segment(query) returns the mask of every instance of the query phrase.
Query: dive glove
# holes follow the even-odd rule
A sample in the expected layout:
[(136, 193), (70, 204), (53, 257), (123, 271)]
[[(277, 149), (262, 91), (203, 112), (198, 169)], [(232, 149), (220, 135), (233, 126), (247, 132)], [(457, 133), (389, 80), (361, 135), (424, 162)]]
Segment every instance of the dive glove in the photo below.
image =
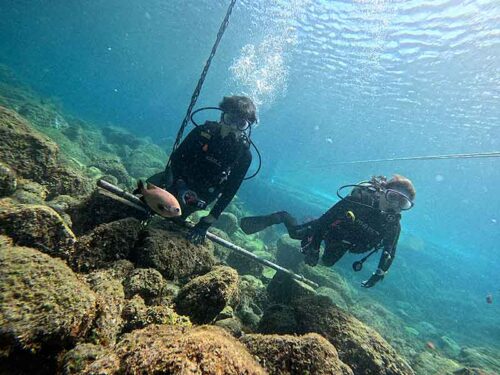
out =
[(187, 239), (194, 244), (198, 245), (204, 243), (208, 229), (215, 220), (210, 214), (200, 219), (200, 221), (192, 228), (190, 230), (187, 235)]
[(362, 287), (368, 288), (372, 287), (378, 282), (381, 280), (383, 280), (385, 273), (382, 269), (378, 268), (376, 272), (373, 273), (371, 277), (367, 280), (363, 281), (361, 284)]
[(301, 241), (301, 252), (305, 255), (304, 260), (305, 263), (313, 267), (317, 265), (319, 260), (319, 250), (321, 241), (317, 241), (314, 235), (310, 235), (312, 236), (308, 236)]

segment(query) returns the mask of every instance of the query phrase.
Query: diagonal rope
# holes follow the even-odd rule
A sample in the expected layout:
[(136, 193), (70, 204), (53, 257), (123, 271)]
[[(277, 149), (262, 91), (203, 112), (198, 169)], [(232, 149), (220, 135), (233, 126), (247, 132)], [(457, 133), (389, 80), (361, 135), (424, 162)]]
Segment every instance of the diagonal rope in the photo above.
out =
[(167, 163), (167, 168), (169, 167), (171, 160), (171, 156), (178, 147), (181, 142), (183, 135), (185, 129), (188, 124), (192, 111), (196, 103), (213, 58), (215, 56), (218, 46), (227, 27), (229, 23), (229, 19), (236, 1), (237, 0), (231, 0), (229, 5), (225, 16), (220, 26), (216, 39), (209, 56), (206, 62), (196, 87), (192, 95), (191, 100), (179, 130), (177, 134), (176, 140), (174, 144)]

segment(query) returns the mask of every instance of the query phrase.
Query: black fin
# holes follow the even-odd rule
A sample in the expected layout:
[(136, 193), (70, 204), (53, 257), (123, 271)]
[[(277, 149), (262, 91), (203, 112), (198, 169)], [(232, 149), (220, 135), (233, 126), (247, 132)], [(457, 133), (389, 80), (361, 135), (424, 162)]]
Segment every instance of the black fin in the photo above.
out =
[(269, 215), (249, 217), (245, 217), (240, 220), (240, 227), (245, 234), (251, 234), (259, 232), (265, 229), (270, 226), (283, 222), (274, 214)]
[(142, 194), (142, 192), (144, 188), (144, 184), (142, 180), (140, 178), (137, 183), (137, 187), (136, 188), (133, 192), (134, 195)]

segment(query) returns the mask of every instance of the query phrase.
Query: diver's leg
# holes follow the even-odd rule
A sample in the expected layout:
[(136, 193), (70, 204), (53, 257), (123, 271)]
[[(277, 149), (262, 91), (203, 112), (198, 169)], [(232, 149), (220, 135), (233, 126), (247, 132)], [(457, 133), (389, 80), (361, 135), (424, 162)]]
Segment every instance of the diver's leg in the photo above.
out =
[(337, 261), (341, 259), (343, 255), (347, 252), (348, 249), (346, 245), (339, 241), (335, 241), (327, 239), (325, 239), (325, 249), (322, 258), (322, 262), (324, 265), (329, 267), (334, 265)]
[(247, 234), (252, 234), (263, 230), (270, 226), (278, 224), (284, 223), (289, 231), (290, 232), (289, 228), (293, 228), (296, 224), (296, 220), (288, 212), (284, 211), (280, 211), (268, 215), (248, 217), (245, 217), (240, 220), (240, 226), (243, 231)]

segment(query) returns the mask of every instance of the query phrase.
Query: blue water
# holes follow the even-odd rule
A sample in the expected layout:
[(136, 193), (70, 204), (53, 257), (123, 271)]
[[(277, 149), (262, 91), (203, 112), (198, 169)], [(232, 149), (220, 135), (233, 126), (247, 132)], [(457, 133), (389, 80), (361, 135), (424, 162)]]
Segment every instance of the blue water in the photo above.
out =
[[(404, 214), (402, 243), (392, 273), (383, 284), (370, 292), (390, 306), (397, 293), (399, 300), (412, 299), (423, 305), (437, 293), (451, 296), (438, 305), (425, 307), (429, 321), (438, 321), (444, 331), (453, 329), (457, 340), (500, 345), (500, 159), (468, 159), (392, 162), (332, 166), (332, 162), (427, 155), (500, 151), (500, 2), (496, 0), (456, 1), (384, 1), (380, 0), (338, 1), (302, 0), (283, 1), (239, 0), (199, 98), (198, 106), (217, 105), (223, 95), (244, 93), (252, 96), (259, 105), (259, 125), (252, 135), (264, 158), (261, 174), (241, 187), (240, 196), (257, 214), (284, 208), (300, 216), (317, 216), (335, 202), (337, 186), (357, 182), (373, 175), (400, 173), (412, 179), (418, 192), (414, 209)], [(1, 0), (0, 5), (0, 62), (12, 66), (19, 76), (44, 95), (59, 98), (68, 112), (101, 124), (113, 123), (161, 141), (175, 136), (229, 1), (213, 0), (103, 0), (83, 1)], [(432, 287), (403, 294), (401, 288), (409, 288), (414, 274), (424, 278), (427, 271)], [(349, 261), (337, 266), (358, 283), (363, 276), (349, 274)], [(485, 304), (486, 293), (492, 293), (498, 304)], [(417, 248), (409, 242), (412, 235), (425, 243)]]

